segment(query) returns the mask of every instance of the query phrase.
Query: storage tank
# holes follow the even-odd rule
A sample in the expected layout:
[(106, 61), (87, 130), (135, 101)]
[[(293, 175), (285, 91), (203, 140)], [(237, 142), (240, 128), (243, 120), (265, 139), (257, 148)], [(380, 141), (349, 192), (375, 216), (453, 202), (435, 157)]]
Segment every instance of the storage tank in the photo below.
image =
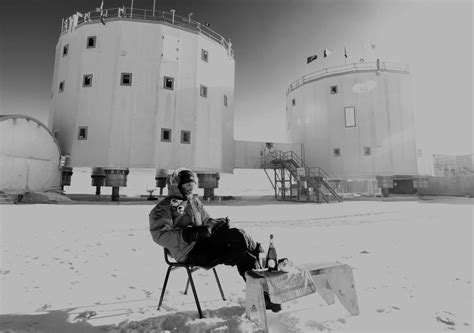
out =
[(10, 195), (17, 195), (32, 191), (47, 191), (53, 189), (59, 189), (60, 185), (60, 151), (59, 146), (52, 134), (44, 124), (37, 120), (31, 117), (22, 115), (0, 115), (0, 191)]
[(288, 139), (292, 142), (305, 142), (305, 157), (308, 165), (321, 167), (334, 177), (342, 179), (374, 179), (378, 176), (389, 177), (396, 175), (409, 177), (418, 175), (410, 76), (407, 65), (388, 63), (378, 60), (374, 62), (363, 62), (328, 68), (306, 75), (291, 83), (287, 91), (286, 111)]
[[(115, 187), (125, 186), (129, 168), (173, 169), (184, 165), (198, 173), (233, 172), (234, 161), (233, 120), (235, 62), (230, 41), (208, 27), (187, 17), (182, 17), (174, 13), (123, 7), (82, 14), (78, 13), (64, 20), (56, 50), (53, 82), (50, 126), (58, 139), (63, 153), (70, 156), (67, 167), (81, 167), (102, 168), (106, 178), (105, 185)], [(106, 180), (113, 174), (114, 181)]]

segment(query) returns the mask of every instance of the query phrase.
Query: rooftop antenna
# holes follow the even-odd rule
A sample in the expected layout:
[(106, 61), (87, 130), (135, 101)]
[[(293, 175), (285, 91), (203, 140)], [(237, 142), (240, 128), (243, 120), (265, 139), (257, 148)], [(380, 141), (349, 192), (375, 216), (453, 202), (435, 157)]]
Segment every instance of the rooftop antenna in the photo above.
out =
[(131, 0), (131, 5), (130, 18), (132, 18), (133, 8), (134, 0)]
[(153, 0), (153, 16), (155, 16), (155, 1), (157, 0)]
[(170, 11), (172, 14), (172, 24), (174, 24), (174, 18), (176, 9), (175, 11), (175, 9), (171, 9)]

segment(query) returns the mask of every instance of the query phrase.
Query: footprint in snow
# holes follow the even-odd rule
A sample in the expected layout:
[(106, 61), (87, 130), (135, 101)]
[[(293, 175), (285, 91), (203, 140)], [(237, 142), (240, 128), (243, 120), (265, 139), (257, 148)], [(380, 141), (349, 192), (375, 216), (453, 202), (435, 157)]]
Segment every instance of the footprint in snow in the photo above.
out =
[(436, 312), (436, 317), (435, 317), (437, 321), (450, 326), (455, 326), (456, 324), (454, 320), (455, 315), (454, 314), (447, 311)]
[(79, 314), (75, 317), (75, 320), (80, 320), (84, 321), (87, 320), (92, 317), (97, 315), (98, 314), (94, 311), (86, 311)]
[(44, 305), (35, 310), (35, 312), (43, 312), (47, 310), (47, 309), (51, 307), (52, 306), (48, 304), (44, 304)]

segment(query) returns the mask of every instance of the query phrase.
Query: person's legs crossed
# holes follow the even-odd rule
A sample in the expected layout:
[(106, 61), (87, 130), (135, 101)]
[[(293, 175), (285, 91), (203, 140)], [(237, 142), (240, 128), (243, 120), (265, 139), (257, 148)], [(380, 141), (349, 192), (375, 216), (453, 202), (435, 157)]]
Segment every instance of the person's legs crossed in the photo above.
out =
[(234, 266), (236, 264), (240, 275), (245, 279), (245, 273), (246, 271), (257, 267), (258, 259), (252, 253), (258, 249), (257, 244), (243, 229), (231, 228), (219, 230), (209, 238), (197, 242), (194, 248), (188, 255), (188, 262), (198, 266), (208, 267), (220, 264), (224, 264)]
[[(209, 238), (197, 242), (194, 248), (188, 255), (188, 262), (198, 266), (207, 267), (223, 264), (232, 266), (237, 265), (238, 272), (245, 281), (245, 272), (258, 267), (258, 254), (263, 251), (261, 245), (253, 240), (244, 230), (235, 228), (227, 229), (219, 230)], [(266, 308), (278, 313), (281, 309), (281, 305), (272, 303), (267, 292), (264, 295)]]

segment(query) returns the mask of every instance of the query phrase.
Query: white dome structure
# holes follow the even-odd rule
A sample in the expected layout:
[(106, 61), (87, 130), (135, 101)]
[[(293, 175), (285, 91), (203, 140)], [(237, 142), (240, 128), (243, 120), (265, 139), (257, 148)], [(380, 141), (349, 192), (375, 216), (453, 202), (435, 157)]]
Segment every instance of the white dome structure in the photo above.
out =
[(46, 191), (59, 188), (60, 184), (60, 151), (58, 143), (46, 126), (39, 121), (28, 116), (20, 115), (0, 115), (0, 190), (8, 194), (16, 195), (32, 191)]

